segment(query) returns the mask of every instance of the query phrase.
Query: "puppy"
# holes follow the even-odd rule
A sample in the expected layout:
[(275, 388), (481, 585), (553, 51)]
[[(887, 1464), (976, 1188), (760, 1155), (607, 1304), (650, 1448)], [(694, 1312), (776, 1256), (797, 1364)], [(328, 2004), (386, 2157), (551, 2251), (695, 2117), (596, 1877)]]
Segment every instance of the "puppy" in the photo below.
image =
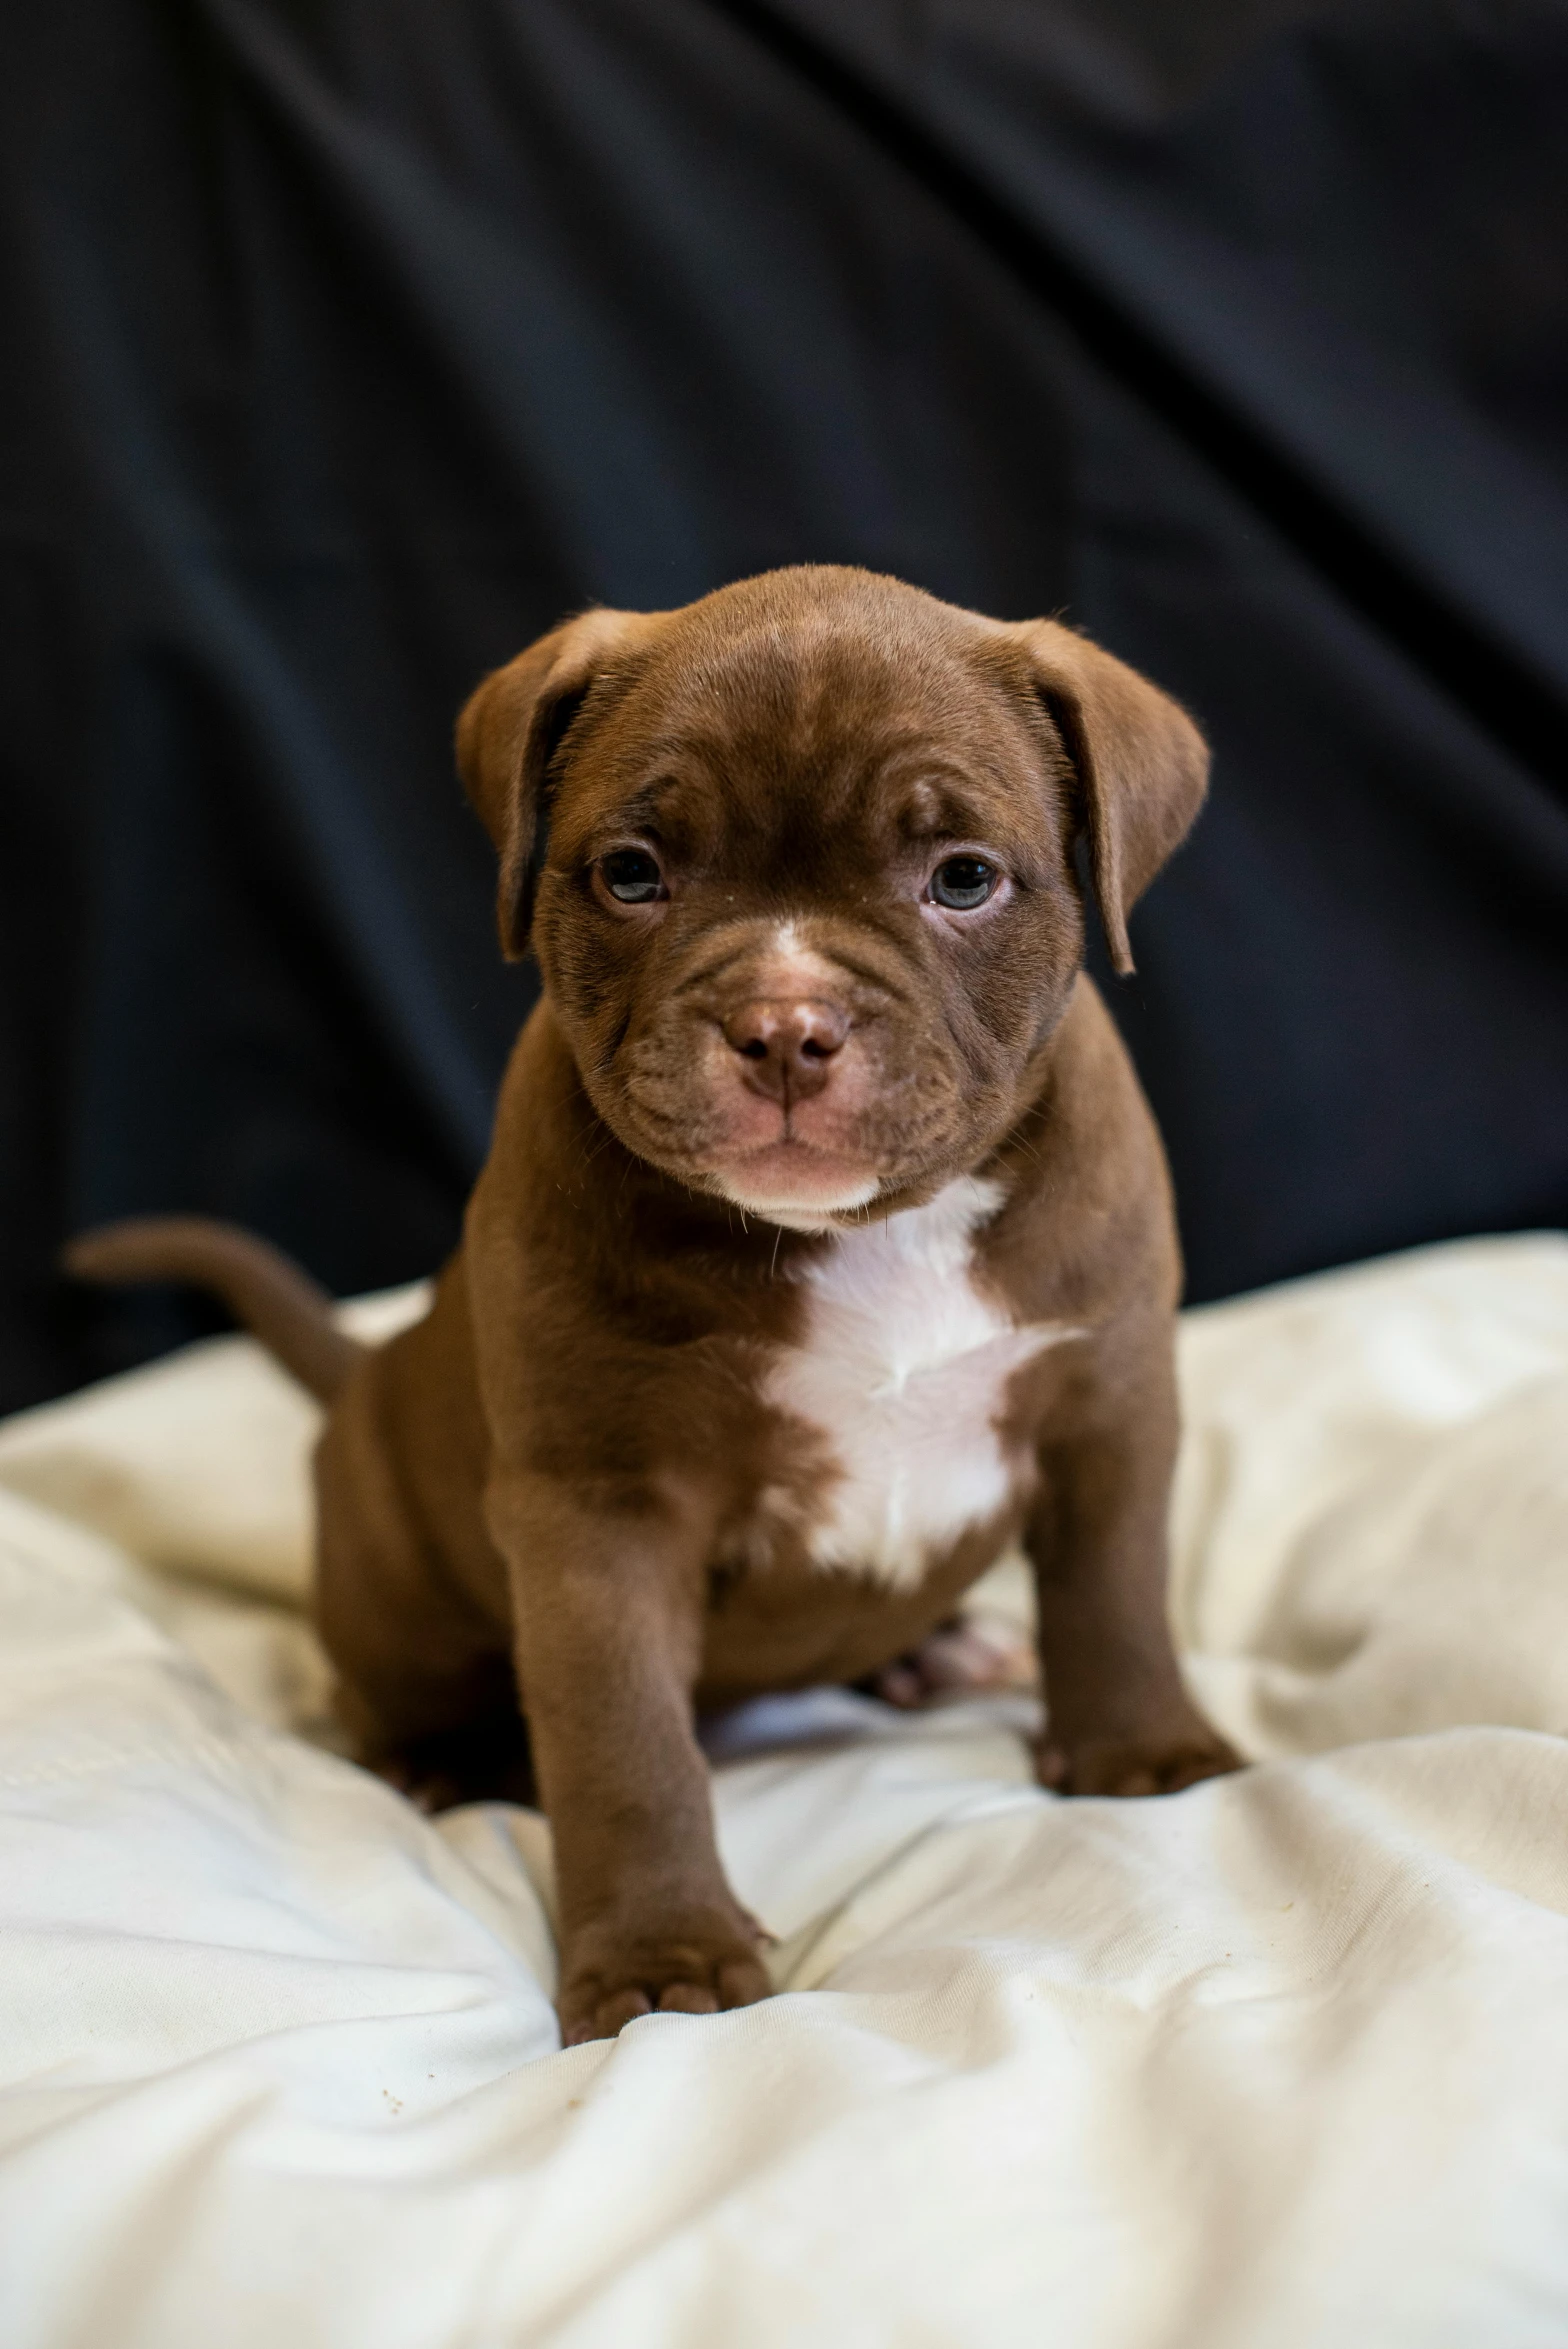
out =
[(1062, 1793), (1154, 1794), (1236, 1766), (1185, 1696), (1166, 1625), (1166, 1509), (1177, 1431), (1172, 1340), (1180, 1271), (1167, 1172), (1148, 1105), (1082, 961), (1081, 842), (1116, 970), (1131, 971), (1127, 912), (1194, 821), (1206, 784), (1203, 740), (1173, 701), (1059, 624), (1002, 625), (858, 569), (795, 568), (743, 582), (669, 614), (593, 610), (548, 634), (482, 683), (458, 721), (458, 766), (497, 849), (502, 949), (536, 953), (545, 988), (505, 1074), (492, 1147), (427, 1318), (379, 1350), (362, 1353), (331, 1328), (322, 1296), (260, 1242), (188, 1221), (118, 1227), (75, 1244), (72, 1267), (95, 1278), (190, 1277), (209, 1283), (333, 1407), (318, 1451), (318, 1619), (364, 1759), (451, 1795), (495, 1785), (520, 1737), (519, 1701), (556, 1849), (564, 2037), (608, 2036), (650, 2009), (711, 2013), (767, 1994), (758, 1932), (721, 1870), (693, 1707), (866, 1674), (915, 1648), (1017, 1537), (1034, 1564), (1048, 1718), (1037, 1773)]

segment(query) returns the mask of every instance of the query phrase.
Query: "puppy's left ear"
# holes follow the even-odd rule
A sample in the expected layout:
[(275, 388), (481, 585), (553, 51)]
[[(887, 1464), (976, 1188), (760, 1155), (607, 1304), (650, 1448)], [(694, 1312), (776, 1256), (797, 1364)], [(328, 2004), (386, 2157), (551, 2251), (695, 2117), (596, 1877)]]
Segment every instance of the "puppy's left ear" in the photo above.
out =
[(1131, 668), (1059, 623), (1037, 620), (1010, 632), (1026, 654), (1034, 684), (1064, 744), (1077, 781), (1091, 872), (1113, 966), (1122, 977), (1134, 970), (1126, 918), (1148, 884), (1184, 839), (1204, 802), (1210, 760), (1204, 737), (1179, 705)]
[(646, 638), (659, 616), (595, 608), (551, 631), (483, 680), (463, 708), (456, 727), (456, 762), (466, 792), (491, 837), (499, 859), (497, 917), (503, 954), (514, 961), (526, 954), (536, 885), (547, 826), (551, 765), (591, 688)]

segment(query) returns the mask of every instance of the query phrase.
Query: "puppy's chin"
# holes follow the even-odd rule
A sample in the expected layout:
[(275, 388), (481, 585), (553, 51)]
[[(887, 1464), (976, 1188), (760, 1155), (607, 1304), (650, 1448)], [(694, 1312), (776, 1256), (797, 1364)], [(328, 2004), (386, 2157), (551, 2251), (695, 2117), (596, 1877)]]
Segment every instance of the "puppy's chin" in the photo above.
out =
[(827, 1151), (792, 1143), (755, 1150), (713, 1169), (707, 1177), (709, 1188), (747, 1214), (794, 1230), (815, 1231), (830, 1228), (836, 1219), (868, 1206), (882, 1187), (879, 1177), (859, 1164)]

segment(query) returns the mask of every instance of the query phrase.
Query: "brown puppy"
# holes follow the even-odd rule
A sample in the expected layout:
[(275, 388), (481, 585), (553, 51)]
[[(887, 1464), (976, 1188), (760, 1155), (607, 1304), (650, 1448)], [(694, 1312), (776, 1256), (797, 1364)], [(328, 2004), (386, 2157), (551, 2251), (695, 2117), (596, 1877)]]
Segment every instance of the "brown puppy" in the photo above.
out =
[(668, 615), (592, 611), (544, 638), (480, 686), (458, 724), (459, 768), (498, 849), (503, 949), (536, 951), (545, 987), (505, 1076), (492, 1150), (426, 1320), (361, 1357), (268, 1252), (205, 1227), (154, 1225), (77, 1245), (76, 1268), (110, 1278), (173, 1272), (210, 1281), (334, 1408), (318, 1454), (320, 1621), (365, 1758), (416, 1776), (497, 1768), (489, 1741), (523, 1710), (557, 1849), (563, 2031), (569, 2040), (610, 2032), (652, 2008), (710, 2012), (766, 1994), (757, 1930), (724, 1881), (692, 1710), (760, 1691), (859, 1677), (917, 1644), (1016, 1535), (1034, 1561), (1049, 1717), (1038, 1774), (1063, 1792), (1157, 1793), (1235, 1765), (1185, 1696), (1167, 1633), (1165, 1519), (1177, 1424), (1171, 1351), (1179, 1262), (1160, 1140), (1125, 1053), (1082, 964), (1081, 837), (1117, 969), (1128, 971), (1127, 910), (1189, 828), (1205, 791), (1205, 746), (1180, 709), (1117, 661), (1052, 622), (1003, 626), (859, 570), (802, 567), (742, 583)]

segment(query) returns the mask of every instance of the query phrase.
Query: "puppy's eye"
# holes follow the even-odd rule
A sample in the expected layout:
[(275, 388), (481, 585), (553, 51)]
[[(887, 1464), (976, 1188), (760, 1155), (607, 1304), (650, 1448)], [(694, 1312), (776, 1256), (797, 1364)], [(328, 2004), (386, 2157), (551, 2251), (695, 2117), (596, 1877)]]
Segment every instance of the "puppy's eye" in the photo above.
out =
[(949, 857), (937, 867), (930, 880), (930, 896), (936, 904), (952, 910), (974, 910), (987, 901), (995, 889), (998, 878), (997, 869), (984, 858), (968, 854)]
[(613, 898), (622, 904), (636, 905), (654, 902), (663, 894), (662, 874), (656, 859), (648, 852), (636, 848), (612, 851), (600, 860), (600, 870), (606, 887)]

